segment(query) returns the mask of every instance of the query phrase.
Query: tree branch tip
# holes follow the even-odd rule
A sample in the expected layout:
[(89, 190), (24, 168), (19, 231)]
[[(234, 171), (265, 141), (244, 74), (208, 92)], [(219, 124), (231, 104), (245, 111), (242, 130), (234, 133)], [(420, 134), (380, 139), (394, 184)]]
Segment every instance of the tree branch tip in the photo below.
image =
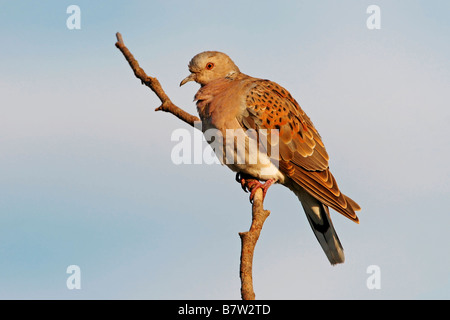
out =
[(239, 232), (239, 235), (241, 239), (247, 235), (248, 233), (248, 231), (244, 232)]
[(122, 44), (123, 46), (124, 42), (122, 36), (119, 31), (118, 33), (117, 31), (116, 35), (117, 41), (116, 46), (118, 42), (120, 44)]

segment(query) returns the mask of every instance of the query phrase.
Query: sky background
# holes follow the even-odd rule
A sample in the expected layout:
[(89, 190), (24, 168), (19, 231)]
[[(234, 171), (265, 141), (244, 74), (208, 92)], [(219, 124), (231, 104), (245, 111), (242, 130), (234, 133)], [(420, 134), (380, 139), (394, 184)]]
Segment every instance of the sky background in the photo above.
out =
[[(187, 64), (194, 55), (207, 49), (227, 52), (245, 74), (272, 80), (287, 88), (314, 122), (331, 156), (330, 167), (342, 191), (362, 205), (359, 226), (334, 211), (331, 216), (347, 256), (345, 264), (331, 267), (314, 236), (296, 196), (283, 186), (273, 186), (266, 197), (265, 208), (271, 211), (255, 251), (253, 271), (255, 292), (258, 299), (450, 299), (450, 211), (447, 203), (450, 197), (450, 61), (450, 3), (444, 0), (420, 1), (221, 1), (8, 1), (0, 1), (0, 299), (240, 299), (239, 259), (241, 242), (237, 233), (248, 230), (251, 220), (250, 203), (229, 169), (219, 165), (173, 165), (171, 133), (178, 128), (193, 130), (170, 114), (153, 112), (160, 100), (136, 79), (121, 53), (114, 47), (116, 31), (121, 32), (126, 44), (148, 74), (157, 77), (174, 103), (191, 113), (196, 113), (193, 97), (199, 85), (190, 83), (180, 88), (179, 83), (188, 73)], [(368, 30), (366, 8), (373, 3), (381, 8), (381, 30)], [(74, 4), (81, 8), (81, 30), (68, 30), (66, 7)], [(66, 285), (68, 265), (78, 265), (81, 270), (81, 290), (69, 290)], [(369, 290), (366, 284), (370, 264), (381, 267), (381, 288)]]

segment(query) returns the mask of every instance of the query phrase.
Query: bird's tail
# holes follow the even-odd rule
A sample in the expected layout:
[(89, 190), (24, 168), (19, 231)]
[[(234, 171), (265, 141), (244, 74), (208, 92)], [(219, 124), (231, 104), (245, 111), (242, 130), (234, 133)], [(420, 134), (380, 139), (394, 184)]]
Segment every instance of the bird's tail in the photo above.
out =
[(331, 264), (334, 265), (339, 263), (343, 263), (345, 259), (342, 245), (333, 226), (329, 213), (328, 207), (323, 204), (301, 188), (296, 188), (293, 190), (301, 202), (308, 220), (317, 239)]

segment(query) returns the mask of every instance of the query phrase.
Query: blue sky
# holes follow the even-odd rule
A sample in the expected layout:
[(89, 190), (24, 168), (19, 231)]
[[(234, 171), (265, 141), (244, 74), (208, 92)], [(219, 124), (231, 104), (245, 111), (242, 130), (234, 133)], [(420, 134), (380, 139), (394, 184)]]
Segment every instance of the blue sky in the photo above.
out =
[[(271, 211), (256, 247), (254, 262), (254, 282), (257, 299), (450, 299), (449, 212), (446, 203), (450, 196), (450, 135), (449, 122), (450, 44), (449, 5), (447, 1), (345, 1), (229, 1), (221, 3), (205, 1), (44, 1), (0, 1), (0, 27), (2, 38), (0, 58), (0, 299), (239, 299), (239, 232), (247, 230), (251, 220), (248, 197), (234, 180), (234, 173), (219, 165), (176, 165), (171, 162), (172, 130), (188, 127), (171, 115), (153, 112), (160, 102), (147, 87), (141, 86), (114, 45), (116, 31), (122, 32), (125, 42), (147, 73), (157, 77), (173, 101), (190, 113), (197, 112), (192, 100), (198, 86), (192, 83), (180, 88), (178, 84), (188, 74), (187, 63), (196, 54), (207, 49), (227, 52), (244, 73), (278, 82), (289, 90), (316, 125), (331, 157), (330, 167), (342, 190), (361, 205), (360, 226), (333, 212), (333, 222), (346, 252), (346, 264), (331, 267), (312, 233), (297, 198), (287, 189), (276, 185), (269, 190), (264, 206)], [(381, 30), (366, 29), (366, 8), (373, 3), (381, 8)], [(66, 289), (66, 267), (75, 264), (81, 268), (81, 290)], [(81, 30), (68, 30), (66, 8), (73, 3), (81, 8)], [(366, 283), (369, 265), (381, 267), (381, 289), (368, 290)]]

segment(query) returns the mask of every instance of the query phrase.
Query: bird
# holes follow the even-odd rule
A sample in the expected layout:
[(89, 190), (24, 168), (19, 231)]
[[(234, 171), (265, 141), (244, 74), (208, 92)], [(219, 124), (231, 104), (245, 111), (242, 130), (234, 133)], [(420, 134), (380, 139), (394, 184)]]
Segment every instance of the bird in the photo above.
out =
[[(321, 137), (310, 119), (289, 92), (285, 88), (270, 80), (257, 78), (244, 74), (227, 54), (217, 51), (205, 51), (193, 56), (188, 65), (190, 74), (180, 82), (180, 86), (192, 81), (201, 85), (194, 98), (204, 133), (212, 128), (225, 137), (227, 133), (236, 131), (248, 139), (254, 139), (261, 148), (257, 150), (245, 146), (239, 149), (235, 144), (238, 136), (215, 144), (215, 149), (219, 149), (223, 156), (220, 161), (236, 173), (236, 178), (244, 186), (246, 181), (252, 181), (254, 187), (250, 196), (251, 202), (255, 191), (260, 187), (265, 197), (268, 188), (273, 184), (280, 184), (293, 191), (301, 203), (309, 223), (331, 266), (345, 262), (344, 250), (333, 225), (330, 215), (330, 208), (359, 224), (359, 220), (355, 212), (361, 210), (358, 204), (340, 191), (336, 181), (329, 168), (329, 157)], [(261, 143), (266, 138), (267, 144)], [(257, 161), (249, 161), (250, 157)]]

